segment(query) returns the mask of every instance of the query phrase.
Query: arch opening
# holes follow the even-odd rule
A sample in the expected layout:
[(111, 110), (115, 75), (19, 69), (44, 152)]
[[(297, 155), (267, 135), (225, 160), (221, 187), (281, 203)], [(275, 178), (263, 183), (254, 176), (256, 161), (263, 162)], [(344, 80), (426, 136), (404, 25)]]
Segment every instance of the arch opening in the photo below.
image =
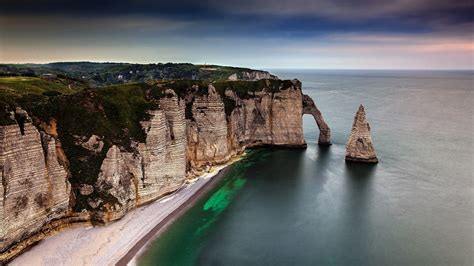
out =
[(303, 111), (302, 113), (303, 117), (303, 121), (305, 120), (304, 115), (307, 114), (312, 116), (317, 125), (319, 129), (318, 145), (325, 146), (331, 145), (330, 138), (330, 129), (326, 122), (325, 121), (320, 111), (316, 106), (313, 100), (307, 95), (303, 95)]

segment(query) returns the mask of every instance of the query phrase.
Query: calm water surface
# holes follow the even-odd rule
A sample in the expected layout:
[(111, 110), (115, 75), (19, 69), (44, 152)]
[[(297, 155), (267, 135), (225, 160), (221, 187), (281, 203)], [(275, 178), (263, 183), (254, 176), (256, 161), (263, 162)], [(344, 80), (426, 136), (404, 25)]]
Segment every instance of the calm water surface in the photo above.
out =
[[(304, 116), (304, 127), (308, 148), (304, 150), (280, 150), (260, 149), (252, 151), (245, 159), (233, 165), (221, 183), (211, 191), (162, 235), (139, 260), (139, 265), (474, 265), (474, 246), (473, 129), (474, 88), (473, 72), (421, 71), (348, 71), (281, 70), (273, 72), (282, 78), (299, 78), (303, 83), (303, 91), (314, 99), (332, 130), (333, 145), (327, 149), (316, 146), (318, 130), (311, 117)], [(375, 166), (344, 164), (344, 150), (356, 109), (360, 103), (365, 105), (380, 163)]]

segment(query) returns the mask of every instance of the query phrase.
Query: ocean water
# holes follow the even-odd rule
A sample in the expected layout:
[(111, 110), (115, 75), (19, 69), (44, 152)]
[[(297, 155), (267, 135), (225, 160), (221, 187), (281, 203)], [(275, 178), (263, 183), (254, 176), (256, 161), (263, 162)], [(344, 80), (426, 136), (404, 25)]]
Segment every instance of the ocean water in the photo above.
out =
[[(299, 78), (303, 83), (303, 91), (314, 99), (332, 130), (332, 147), (320, 147), (316, 145), (318, 130), (311, 117), (304, 115), (304, 127), (308, 148), (304, 150), (255, 149), (241, 161), (233, 165), (220, 183), (179, 219), (159, 238), (155, 240), (139, 260), (139, 265), (474, 265), (474, 156), (473, 140), (474, 76), (473, 71), (373, 71), (273, 70), (280, 78)], [(364, 104), (371, 127), (373, 140), (380, 162), (374, 166), (344, 163), (344, 153), (354, 114), (360, 103)]]

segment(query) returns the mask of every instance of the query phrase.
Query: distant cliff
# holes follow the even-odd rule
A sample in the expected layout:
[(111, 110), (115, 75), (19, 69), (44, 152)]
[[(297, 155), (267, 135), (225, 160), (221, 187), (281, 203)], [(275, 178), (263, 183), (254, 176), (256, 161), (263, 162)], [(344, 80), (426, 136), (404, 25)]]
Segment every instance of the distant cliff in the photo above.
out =
[(277, 79), (277, 77), (266, 71), (235, 67), (215, 65), (197, 65), (186, 63), (131, 64), (127, 63), (105, 63), (83, 62), (56, 62), (58, 63), (40, 64), (0, 64), (0, 76), (27, 76), (42, 77), (48, 79), (52, 79), (66, 76), (83, 82), (87, 82), (94, 86), (99, 86), (115, 84), (122, 84), (132, 82), (144, 82), (154, 80), (174, 80), (178, 79), (199, 80), (245, 80), (250, 81), (264, 79)]
[(0, 117), (0, 169), (2, 180), (0, 195), (0, 220), (2, 225), (0, 233), (0, 259), (7, 261), (38, 240), (48, 231), (74, 222), (89, 221), (96, 223), (105, 223), (118, 219), (131, 209), (159, 198), (178, 189), (186, 180), (204, 173), (213, 165), (224, 163), (241, 154), (247, 147), (264, 146), (306, 147), (302, 125), (302, 116), (306, 113), (313, 115), (320, 129), (319, 144), (330, 145), (330, 131), (312, 99), (302, 93), (300, 81), (266, 79), (257, 81), (193, 81), (185, 80), (138, 83), (84, 90), (76, 93), (50, 96), (44, 94), (15, 96), (3, 100), (4, 110)]

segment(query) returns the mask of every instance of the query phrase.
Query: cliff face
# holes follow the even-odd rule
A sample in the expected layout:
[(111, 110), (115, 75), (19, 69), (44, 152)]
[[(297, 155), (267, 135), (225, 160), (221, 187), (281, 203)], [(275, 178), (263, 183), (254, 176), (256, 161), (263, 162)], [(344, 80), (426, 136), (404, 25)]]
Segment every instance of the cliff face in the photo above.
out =
[(122, 217), (129, 209), (156, 199), (177, 189), (184, 183), (186, 176), (186, 126), (184, 115), (184, 103), (171, 91), (172, 96), (160, 99), (161, 110), (150, 111), (150, 120), (142, 122), (143, 129), (146, 133), (146, 141), (142, 143), (136, 143), (136, 153), (122, 151), (115, 145), (108, 150), (106, 157), (102, 163), (96, 187), (101, 191), (109, 194), (116, 198), (115, 202), (106, 202), (101, 209), (103, 200), (99, 197), (91, 200), (89, 204), (92, 208), (100, 210), (98, 218), (106, 222)]
[(0, 127), (0, 169), (2, 181), (2, 188), (0, 192), (0, 215), (1, 222), (0, 241), (0, 252), (4, 251), (11, 245), (29, 235), (36, 233), (46, 224), (51, 221), (67, 214), (71, 187), (67, 179), (67, 170), (59, 163), (57, 150), (61, 148), (52, 136), (39, 132), (23, 111), (21, 124), (4, 126)]
[(303, 113), (306, 114), (311, 114), (315, 120), (319, 129), (320, 133), (319, 132), (318, 144), (321, 145), (331, 145), (330, 138), (330, 129), (329, 127), (324, 120), (324, 119), (320, 111), (317, 107), (312, 99), (307, 95), (303, 95)]
[(367, 120), (366, 120), (364, 107), (360, 105), (358, 110), (355, 115), (350, 136), (346, 146), (346, 151), (345, 160), (348, 161), (368, 163), (379, 163), (376, 155), (375, 149), (373, 145), (371, 136), (370, 131), (370, 126)]
[(243, 71), (238, 74), (234, 73), (228, 77), (228, 81), (229, 80), (235, 81), (241, 79), (239, 80), (253, 81), (265, 79), (277, 79), (277, 77), (273, 75), (266, 71), (259, 71), (261, 70), (255, 71), (256, 70), (252, 71)]
[(196, 95), (192, 104), (192, 119), (187, 121), (188, 127), (187, 135), (188, 145), (188, 159), (192, 168), (200, 168), (205, 165), (211, 163), (222, 163), (229, 160), (230, 152), (227, 137), (227, 123), (224, 104), (220, 96), (212, 85), (209, 85), (207, 94), (203, 95)]
[(301, 84), (295, 80), (289, 87), (275, 93), (269, 92), (264, 90), (255, 93), (250, 97), (242, 99), (231, 89), (226, 89), (226, 95), (231, 99), (235, 101), (235, 107), (232, 111), (229, 117), (229, 139), (233, 147), (248, 147), (262, 145), (287, 146), (302, 147), (306, 145), (304, 138), (302, 124), (302, 101)]
[[(139, 134), (132, 135), (135, 126), (124, 123), (117, 135), (106, 131), (116, 124), (106, 124), (105, 131), (97, 129), (89, 131), (85, 136), (82, 127), (67, 128), (68, 120), (58, 117), (57, 122), (47, 124), (36, 117), (34, 126), (27, 114), (23, 120), (16, 119), (13, 125), (0, 126), (0, 168), (2, 175), (2, 186), (0, 204), (1, 237), (2, 241), (1, 252), (6, 251), (16, 243), (28, 238), (53, 220), (83, 211), (89, 212), (95, 222), (108, 222), (122, 217), (128, 210), (161, 197), (178, 189), (187, 179), (205, 172), (210, 166), (227, 162), (233, 157), (242, 153), (246, 147), (270, 146), (306, 147), (302, 125), (302, 114), (309, 113), (314, 116), (321, 130), (320, 143), (330, 144), (329, 129), (311, 98), (302, 94), (300, 81), (267, 81), (218, 83), (180, 87), (178, 83), (162, 84), (140, 87), (144, 99), (153, 103), (142, 121), (135, 121), (137, 128), (144, 134), (142, 139)], [(121, 116), (134, 112), (135, 104), (113, 106), (100, 98), (101, 92), (88, 92), (81, 104), (90, 112), (97, 113), (88, 123), (99, 123), (106, 117), (114, 117), (110, 110), (129, 110)], [(65, 139), (66, 147), (64, 153), (60, 139)], [(82, 178), (81, 173), (88, 174), (88, 178)], [(87, 166), (82, 168), (76, 165), (82, 163)], [(97, 172), (95, 178), (89, 174)], [(68, 109), (59, 108), (63, 112)]]

